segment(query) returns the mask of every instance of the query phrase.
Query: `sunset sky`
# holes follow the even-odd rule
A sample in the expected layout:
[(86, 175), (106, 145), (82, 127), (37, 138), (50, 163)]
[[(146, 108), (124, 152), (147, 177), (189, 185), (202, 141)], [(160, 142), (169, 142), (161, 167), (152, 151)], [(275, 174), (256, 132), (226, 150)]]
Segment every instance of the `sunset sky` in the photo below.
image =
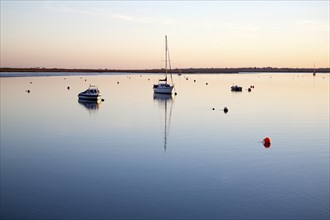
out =
[(162, 68), (164, 64), (164, 35), (168, 36), (169, 48), (173, 68), (222, 67), (295, 67), (302, 68), (315, 66), (319, 68), (330, 66), (329, 46), (329, 0), (320, 1), (165, 1), (6, 1), (1, 0), (1, 67), (28, 67), (136, 69)]

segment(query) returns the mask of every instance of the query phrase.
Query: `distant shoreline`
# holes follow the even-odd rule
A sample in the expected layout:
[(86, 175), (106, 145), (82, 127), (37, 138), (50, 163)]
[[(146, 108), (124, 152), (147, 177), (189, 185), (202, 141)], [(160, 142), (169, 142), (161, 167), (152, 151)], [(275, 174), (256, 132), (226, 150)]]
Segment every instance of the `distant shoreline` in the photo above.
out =
[[(265, 67), (261, 68), (253, 67), (246, 67), (242, 68), (195, 68), (173, 69), (170, 71), (173, 73), (180, 73), (189, 74), (200, 73), (198, 74), (205, 73), (234, 73), (251, 72), (255, 73), (276, 72), (285, 72), (296, 73), (309, 72), (313, 72), (314, 70), (313, 68), (283, 68)], [(46, 72), (50, 73), (54, 72), (78, 73), (78, 72), (89, 73), (163, 73), (166, 71), (163, 69), (76, 69), (54, 68), (0, 68), (0, 72)], [(330, 73), (330, 68), (317, 68), (315, 71), (319, 73)]]
[[(61, 76), (76, 76), (103, 75), (107, 75), (140, 74), (161, 74), (165, 72), (164, 69), (157, 69), (135, 70), (94, 69), (69, 69), (47, 68), (0, 68), (0, 78), (7, 77), (38, 77)], [(191, 68), (189, 69), (177, 69), (171, 70), (171, 73), (176, 74), (216, 74), (232, 74), (267, 73), (310, 73), (314, 72), (314, 69), (303, 69), (281, 68)], [(315, 69), (316, 73), (330, 73), (330, 68), (318, 68), (320, 69)]]

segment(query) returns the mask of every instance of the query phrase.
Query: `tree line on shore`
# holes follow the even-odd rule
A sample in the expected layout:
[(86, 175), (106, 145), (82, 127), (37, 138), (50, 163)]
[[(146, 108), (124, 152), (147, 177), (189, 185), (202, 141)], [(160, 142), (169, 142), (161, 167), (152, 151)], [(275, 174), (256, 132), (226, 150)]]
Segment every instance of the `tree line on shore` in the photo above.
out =
[[(296, 73), (305, 72), (315, 72), (314, 71), (321, 73), (330, 73), (330, 68), (316, 68), (318, 69), (310, 68), (288, 68), (266, 67), (242, 67), (240, 68), (186, 68), (180, 69), (176, 68), (171, 70), (172, 73), (227, 73), (253, 72), (298, 72)], [(161, 73), (165, 72), (165, 69), (81, 69), (51, 68), (38, 68), (40, 67), (32, 68), (14, 68), (4, 67), (0, 68), (0, 72), (78, 72), (95, 73), (118, 72), (142, 73)]]

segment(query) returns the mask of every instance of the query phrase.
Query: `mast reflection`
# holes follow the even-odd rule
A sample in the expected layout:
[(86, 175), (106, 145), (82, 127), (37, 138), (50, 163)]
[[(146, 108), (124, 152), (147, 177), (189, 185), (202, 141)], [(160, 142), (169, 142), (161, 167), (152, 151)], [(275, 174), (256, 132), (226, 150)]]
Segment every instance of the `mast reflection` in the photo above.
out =
[[(171, 94), (160, 94), (154, 93), (154, 97), (153, 95), (154, 100), (158, 102), (161, 109), (164, 109), (164, 137), (163, 141), (164, 147), (164, 151), (166, 151), (167, 147), (167, 139), (168, 137), (171, 120), (172, 113), (173, 99), (173, 95)], [(169, 107), (169, 111), (168, 109)]]

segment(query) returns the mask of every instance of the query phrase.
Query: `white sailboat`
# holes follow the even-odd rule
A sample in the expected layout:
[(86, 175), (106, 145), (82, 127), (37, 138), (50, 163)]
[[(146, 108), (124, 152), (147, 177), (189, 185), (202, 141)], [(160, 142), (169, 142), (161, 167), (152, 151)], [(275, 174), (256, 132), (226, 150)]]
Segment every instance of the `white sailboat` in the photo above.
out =
[[(172, 92), (174, 88), (173, 80), (171, 71), (171, 67), (169, 54), (167, 41), (167, 37), (165, 34), (165, 78), (163, 79), (159, 79), (159, 80), (158, 84), (154, 84), (153, 87), (154, 93), (163, 94), (172, 94)], [(170, 76), (171, 79), (171, 83), (168, 83), (168, 76), (167, 78), (168, 73), (169, 72)], [(168, 70), (168, 63), (169, 65), (169, 71)]]

